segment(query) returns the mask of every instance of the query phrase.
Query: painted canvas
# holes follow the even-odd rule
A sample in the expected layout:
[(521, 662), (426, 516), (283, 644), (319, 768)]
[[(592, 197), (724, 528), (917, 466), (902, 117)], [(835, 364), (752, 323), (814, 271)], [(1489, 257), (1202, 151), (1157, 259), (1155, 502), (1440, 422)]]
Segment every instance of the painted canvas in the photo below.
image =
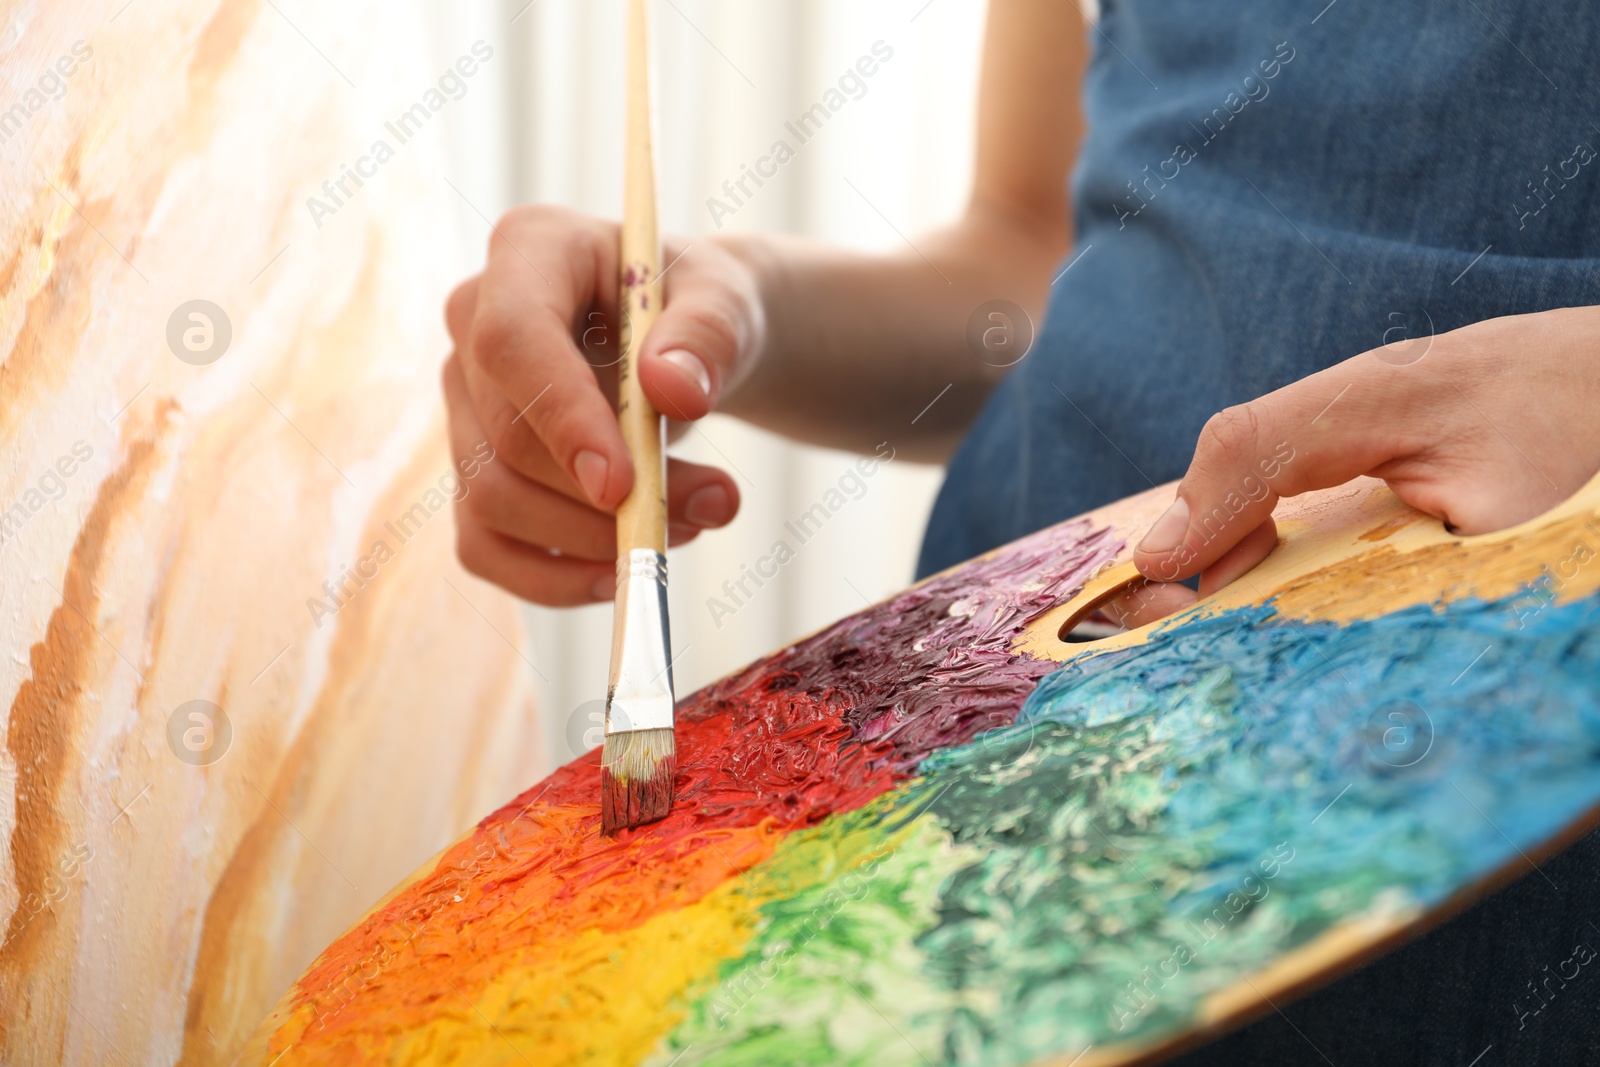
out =
[(1594, 485), (1555, 514), (1499, 536), (1454, 538), (1371, 482), (1290, 502), (1279, 513), (1285, 541), (1265, 564), (1217, 597), (1154, 627), (1083, 645), (1059, 637), (1171, 489), (1059, 525), (924, 582), (680, 701), (678, 803), (667, 820), (607, 839), (598, 833), (599, 752), (574, 761), (488, 817), (323, 953), (259, 1032), (247, 1061), (280, 1064), (1105, 1064), (1145, 1057), (1205, 1028), (1233, 1025), (1507, 878), (1527, 874), (1561, 837), (1589, 824), (1600, 800), (1600, 534)]

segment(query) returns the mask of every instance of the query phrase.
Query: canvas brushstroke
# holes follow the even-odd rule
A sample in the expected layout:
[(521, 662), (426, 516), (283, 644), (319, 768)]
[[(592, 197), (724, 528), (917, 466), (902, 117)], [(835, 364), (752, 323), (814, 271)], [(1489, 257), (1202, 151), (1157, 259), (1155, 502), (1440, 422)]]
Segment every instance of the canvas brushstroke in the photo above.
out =
[[(597, 835), (597, 758), (578, 759), (498, 813), (328, 950), (294, 989), (265, 1046), (281, 1065), (376, 1060), (399, 1063), (1031, 1063), (1181, 1031), (1243, 978), (1358, 916), (1414, 916), (1546, 840), (1600, 802), (1600, 600), (1592, 596), (1523, 613), (1524, 595), (1419, 606), (1335, 624), (1281, 617), (1270, 604), (1185, 619), (1145, 644), (1058, 664), (1017, 654), (1012, 643), (1028, 621), (1067, 598), (1123, 546), (1083, 519), (1045, 531), (915, 588), (684, 700), (679, 709), (680, 803), (668, 820), (607, 841)], [(1416, 732), (1397, 756), (1389, 741), (1397, 720)]]

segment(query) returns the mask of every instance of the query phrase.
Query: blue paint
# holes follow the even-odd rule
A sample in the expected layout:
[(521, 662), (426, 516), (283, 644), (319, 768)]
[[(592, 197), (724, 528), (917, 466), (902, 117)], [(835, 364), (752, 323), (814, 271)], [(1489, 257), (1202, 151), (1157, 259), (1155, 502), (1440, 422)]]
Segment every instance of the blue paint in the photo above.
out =
[(1163, 627), (1146, 646), (1080, 658), (1042, 680), (1013, 725), (927, 757), (906, 804), (920, 805), (977, 858), (945, 880), (938, 901), (939, 921), (915, 941), (955, 1004), (938, 1021), (951, 1062), (1012, 1063), (1171, 1030), (1191, 1019), (1202, 1000), (1346, 919), (1387, 904), (1430, 907), (1512, 861), (1537, 878), (1524, 858), (1600, 801), (1600, 597), (1519, 616), (1511, 599), (1410, 609), (1348, 625), (1293, 623), (1264, 606)]

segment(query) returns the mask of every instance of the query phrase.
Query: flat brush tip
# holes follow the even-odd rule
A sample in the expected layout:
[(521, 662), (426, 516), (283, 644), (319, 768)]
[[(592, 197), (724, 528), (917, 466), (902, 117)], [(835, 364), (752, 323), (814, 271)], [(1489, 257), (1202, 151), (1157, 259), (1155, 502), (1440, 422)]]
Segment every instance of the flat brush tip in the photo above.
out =
[(665, 818), (672, 806), (676, 766), (674, 730), (666, 728), (631, 731), (607, 735), (602, 756), (601, 807), (603, 834), (609, 836), (625, 828), (632, 828)]

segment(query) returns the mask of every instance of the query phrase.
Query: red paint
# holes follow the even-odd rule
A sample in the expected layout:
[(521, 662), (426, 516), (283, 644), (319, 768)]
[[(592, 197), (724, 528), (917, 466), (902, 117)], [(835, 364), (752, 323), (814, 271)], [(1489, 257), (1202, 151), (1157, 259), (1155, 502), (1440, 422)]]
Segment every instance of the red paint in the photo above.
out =
[[(1010, 646), (1027, 623), (1072, 595), (1119, 547), (1107, 532), (1077, 522), (1041, 532), (903, 593), (678, 702), (676, 805), (666, 820), (618, 836), (645, 855), (711, 827), (750, 827), (768, 818), (787, 828), (814, 824), (833, 812), (854, 809), (913, 774), (921, 760), (938, 748), (964, 743), (983, 730), (1009, 725), (1039, 679), (1057, 664), (1017, 655)], [(488, 828), (534, 802), (562, 805), (598, 804), (601, 794), (597, 752), (561, 769), (480, 824)]]
[(767, 857), (785, 834), (865, 804), (911, 775), (926, 755), (1012, 721), (1038, 679), (1057, 665), (1016, 655), (1011, 643), (1029, 621), (1071, 596), (1119, 547), (1108, 533), (1080, 522), (1046, 530), (895, 597), (678, 702), (676, 802), (665, 819), (607, 837), (599, 834), (602, 773), (598, 750), (574, 761), (490, 816), (428, 872), (334, 943), (295, 988), (294, 1007), (312, 1009), (310, 1025), (326, 1036), (362, 1033), (426, 1011), (437, 1000), (475, 995), (515, 956), (524, 959), (589, 930), (618, 931), (693, 902)]

